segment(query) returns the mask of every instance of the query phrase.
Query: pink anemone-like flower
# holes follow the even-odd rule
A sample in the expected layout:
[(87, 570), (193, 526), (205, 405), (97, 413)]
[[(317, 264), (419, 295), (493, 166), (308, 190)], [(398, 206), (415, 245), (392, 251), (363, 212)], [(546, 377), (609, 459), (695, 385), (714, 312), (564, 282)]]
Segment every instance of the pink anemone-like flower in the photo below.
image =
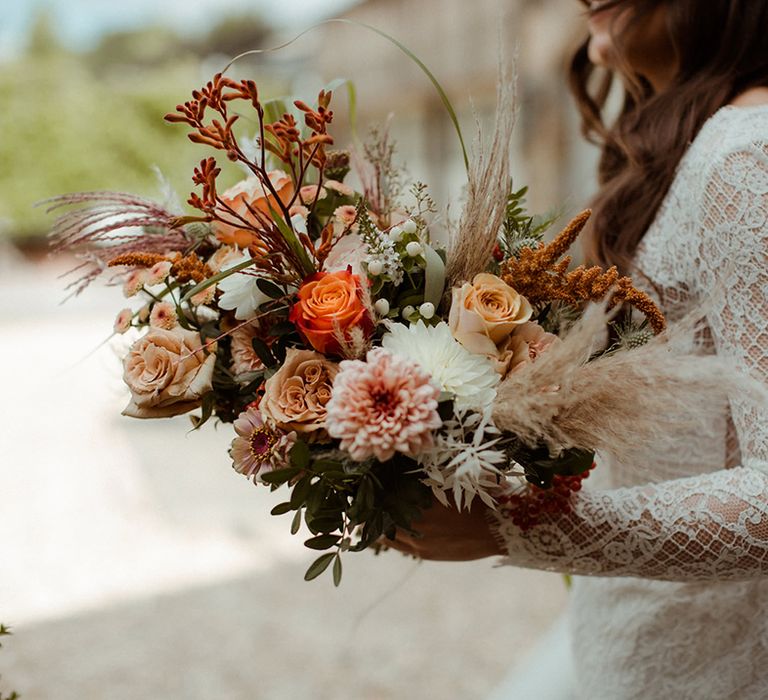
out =
[(146, 284), (150, 286), (159, 284), (165, 281), (170, 273), (173, 265), (172, 261), (164, 260), (155, 264), (147, 271), (146, 280)]
[(125, 308), (119, 312), (115, 320), (113, 328), (115, 333), (123, 334), (128, 331), (132, 324), (133, 312), (130, 308)]
[(135, 268), (130, 271), (124, 279), (123, 288), (123, 293), (125, 297), (131, 297), (136, 295), (143, 288), (147, 281), (148, 273), (146, 269), (142, 268)]
[(239, 473), (258, 481), (261, 474), (289, 466), (289, 452), (296, 440), (296, 432), (287, 433), (265, 424), (257, 407), (251, 405), (233, 422), (237, 437), (231, 442), (230, 453), (234, 469)]
[(150, 325), (155, 328), (159, 328), (167, 330), (172, 330), (178, 326), (178, 321), (175, 306), (169, 302), (158, 302), (152, 308), (149, 319)]
[(381, 461), (391, 459), (396, 451), (414, 457), (433, 446), (433, 431), (440, 427), (442, 422), (437, 411), (440, 390), (431, 383), (430, 376), (414, 363), (380, 348), (375, 348), (367, 353), (367, 361), (343, 361), (334, 382), (331, 401), (327, 404), (326, 428), (330, 436), (341, 439), (341, 449), (348, 451), (353, 460), (360, 461), (373, 457)]

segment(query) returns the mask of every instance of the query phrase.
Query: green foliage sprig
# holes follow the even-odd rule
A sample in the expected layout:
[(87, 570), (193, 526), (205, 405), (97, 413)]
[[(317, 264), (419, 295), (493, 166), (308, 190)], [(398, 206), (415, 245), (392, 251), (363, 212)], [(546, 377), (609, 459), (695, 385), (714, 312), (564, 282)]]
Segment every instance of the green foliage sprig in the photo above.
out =
[(308, 568), (304, 579), (313, 580), (331, 567), (334, 584), (339, 586), (342, 576), (341, 556), (345, 552), (362, 550), (374, 546), (383, 537), (394, 538), (397, 527), (413, 533), (412, 522), (432, 503), (431, 492), (415, 473), (416, 463), (399, 455), (383, 464), (371, 460), (361, 463), (351, 461), (339, 451), (311, 452), (307, 444), (299, 440), (290, 451), (291, 467), (263, 474), (262, 478), (274, 490), (286, 486), (291, 489), (289, 499), (276, 505), (272, 510), (273, 516), (292, 512), (291, 533), (296, 535), (303, 521), (313, 536), (304, 541), (307, 548), (324, 552)]
[(505, 258), (518, 257), (522, 248), (535, 248), (543, 239), (545, 233), (555, 222), (559, 216), (553, 215), (542, 217), (529, 215), (526, 210), (526, 195), (528, 191), (527, 186), (515, 191), (511, 189), (508, 196), (505, 215), (499, 243)]

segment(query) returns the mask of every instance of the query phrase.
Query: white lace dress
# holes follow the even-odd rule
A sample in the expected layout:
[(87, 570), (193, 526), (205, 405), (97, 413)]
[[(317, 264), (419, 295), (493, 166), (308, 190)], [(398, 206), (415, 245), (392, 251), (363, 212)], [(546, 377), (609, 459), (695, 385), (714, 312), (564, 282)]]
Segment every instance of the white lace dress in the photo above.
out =
[[(578, 697), (600, 700), (768, 699), (768, 407), (732, 400), (730, 416), (723, 415), (707, 434), (680, 435), (677, 451), (660, 454), (649, 444), (646, 462), (630, 470), (600, 465), (576, 499), (572, 515), (552, 516), (523, 535), (503, 513), (495, 517), (495, 528), (514, 565), (576, 574), (569, 612)], [(726, 356), (757, 378), (768, 383), (768, 107), (722, 108), (706, 123), (680, 163), (674, 182), (637, 255), (637, 267), (649, 280), (670, 322), (712, 298), (704, 342), (709, 351)]]

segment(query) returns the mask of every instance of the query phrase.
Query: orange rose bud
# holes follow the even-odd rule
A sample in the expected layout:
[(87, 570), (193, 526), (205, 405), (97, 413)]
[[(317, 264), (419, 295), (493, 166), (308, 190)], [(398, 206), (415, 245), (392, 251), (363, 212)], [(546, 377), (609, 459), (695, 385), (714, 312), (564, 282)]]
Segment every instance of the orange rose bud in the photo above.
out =
[(349, 331), (354, 328), (360, 328), (367, 336), (373, 329), (373, 323), (369, 312), (362, 300), (360, 278), (349, 269), (330, 273), (320, 272), (309, 277), (305, 280), (298, 293), (299, 301), (292, 307), (289, 317), (309, 344), (317, 351), (324, 354), (334, 354), (340, 351), (339, 336), (348, 337)]

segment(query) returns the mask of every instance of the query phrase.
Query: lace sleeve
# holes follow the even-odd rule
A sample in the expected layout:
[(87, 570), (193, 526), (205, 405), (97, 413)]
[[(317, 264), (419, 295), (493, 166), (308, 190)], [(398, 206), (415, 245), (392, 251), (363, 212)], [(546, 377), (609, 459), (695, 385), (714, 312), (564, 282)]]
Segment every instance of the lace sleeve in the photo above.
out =
[[(584, 575), (631, 576), (677, 581), (749, 579), (768, 575), (768, 409), (735, 396), (731, 409), (741, 448), (742, 467), (637, 487), (579, 493), (569, 515), (547, 516), (523, 534), (503, 510), (491, 515), (493, 530), (513, 565)], [(709, 298), (712, 310), (707, 317), (717, 353), (726, 356), (760, 382), (768, 380), (768, 145), (755, 141), (731, 150), (713, 165), (693, 199), (699, 203), (690, 248), (696, 279), (691, 281), (702, 299)]]

